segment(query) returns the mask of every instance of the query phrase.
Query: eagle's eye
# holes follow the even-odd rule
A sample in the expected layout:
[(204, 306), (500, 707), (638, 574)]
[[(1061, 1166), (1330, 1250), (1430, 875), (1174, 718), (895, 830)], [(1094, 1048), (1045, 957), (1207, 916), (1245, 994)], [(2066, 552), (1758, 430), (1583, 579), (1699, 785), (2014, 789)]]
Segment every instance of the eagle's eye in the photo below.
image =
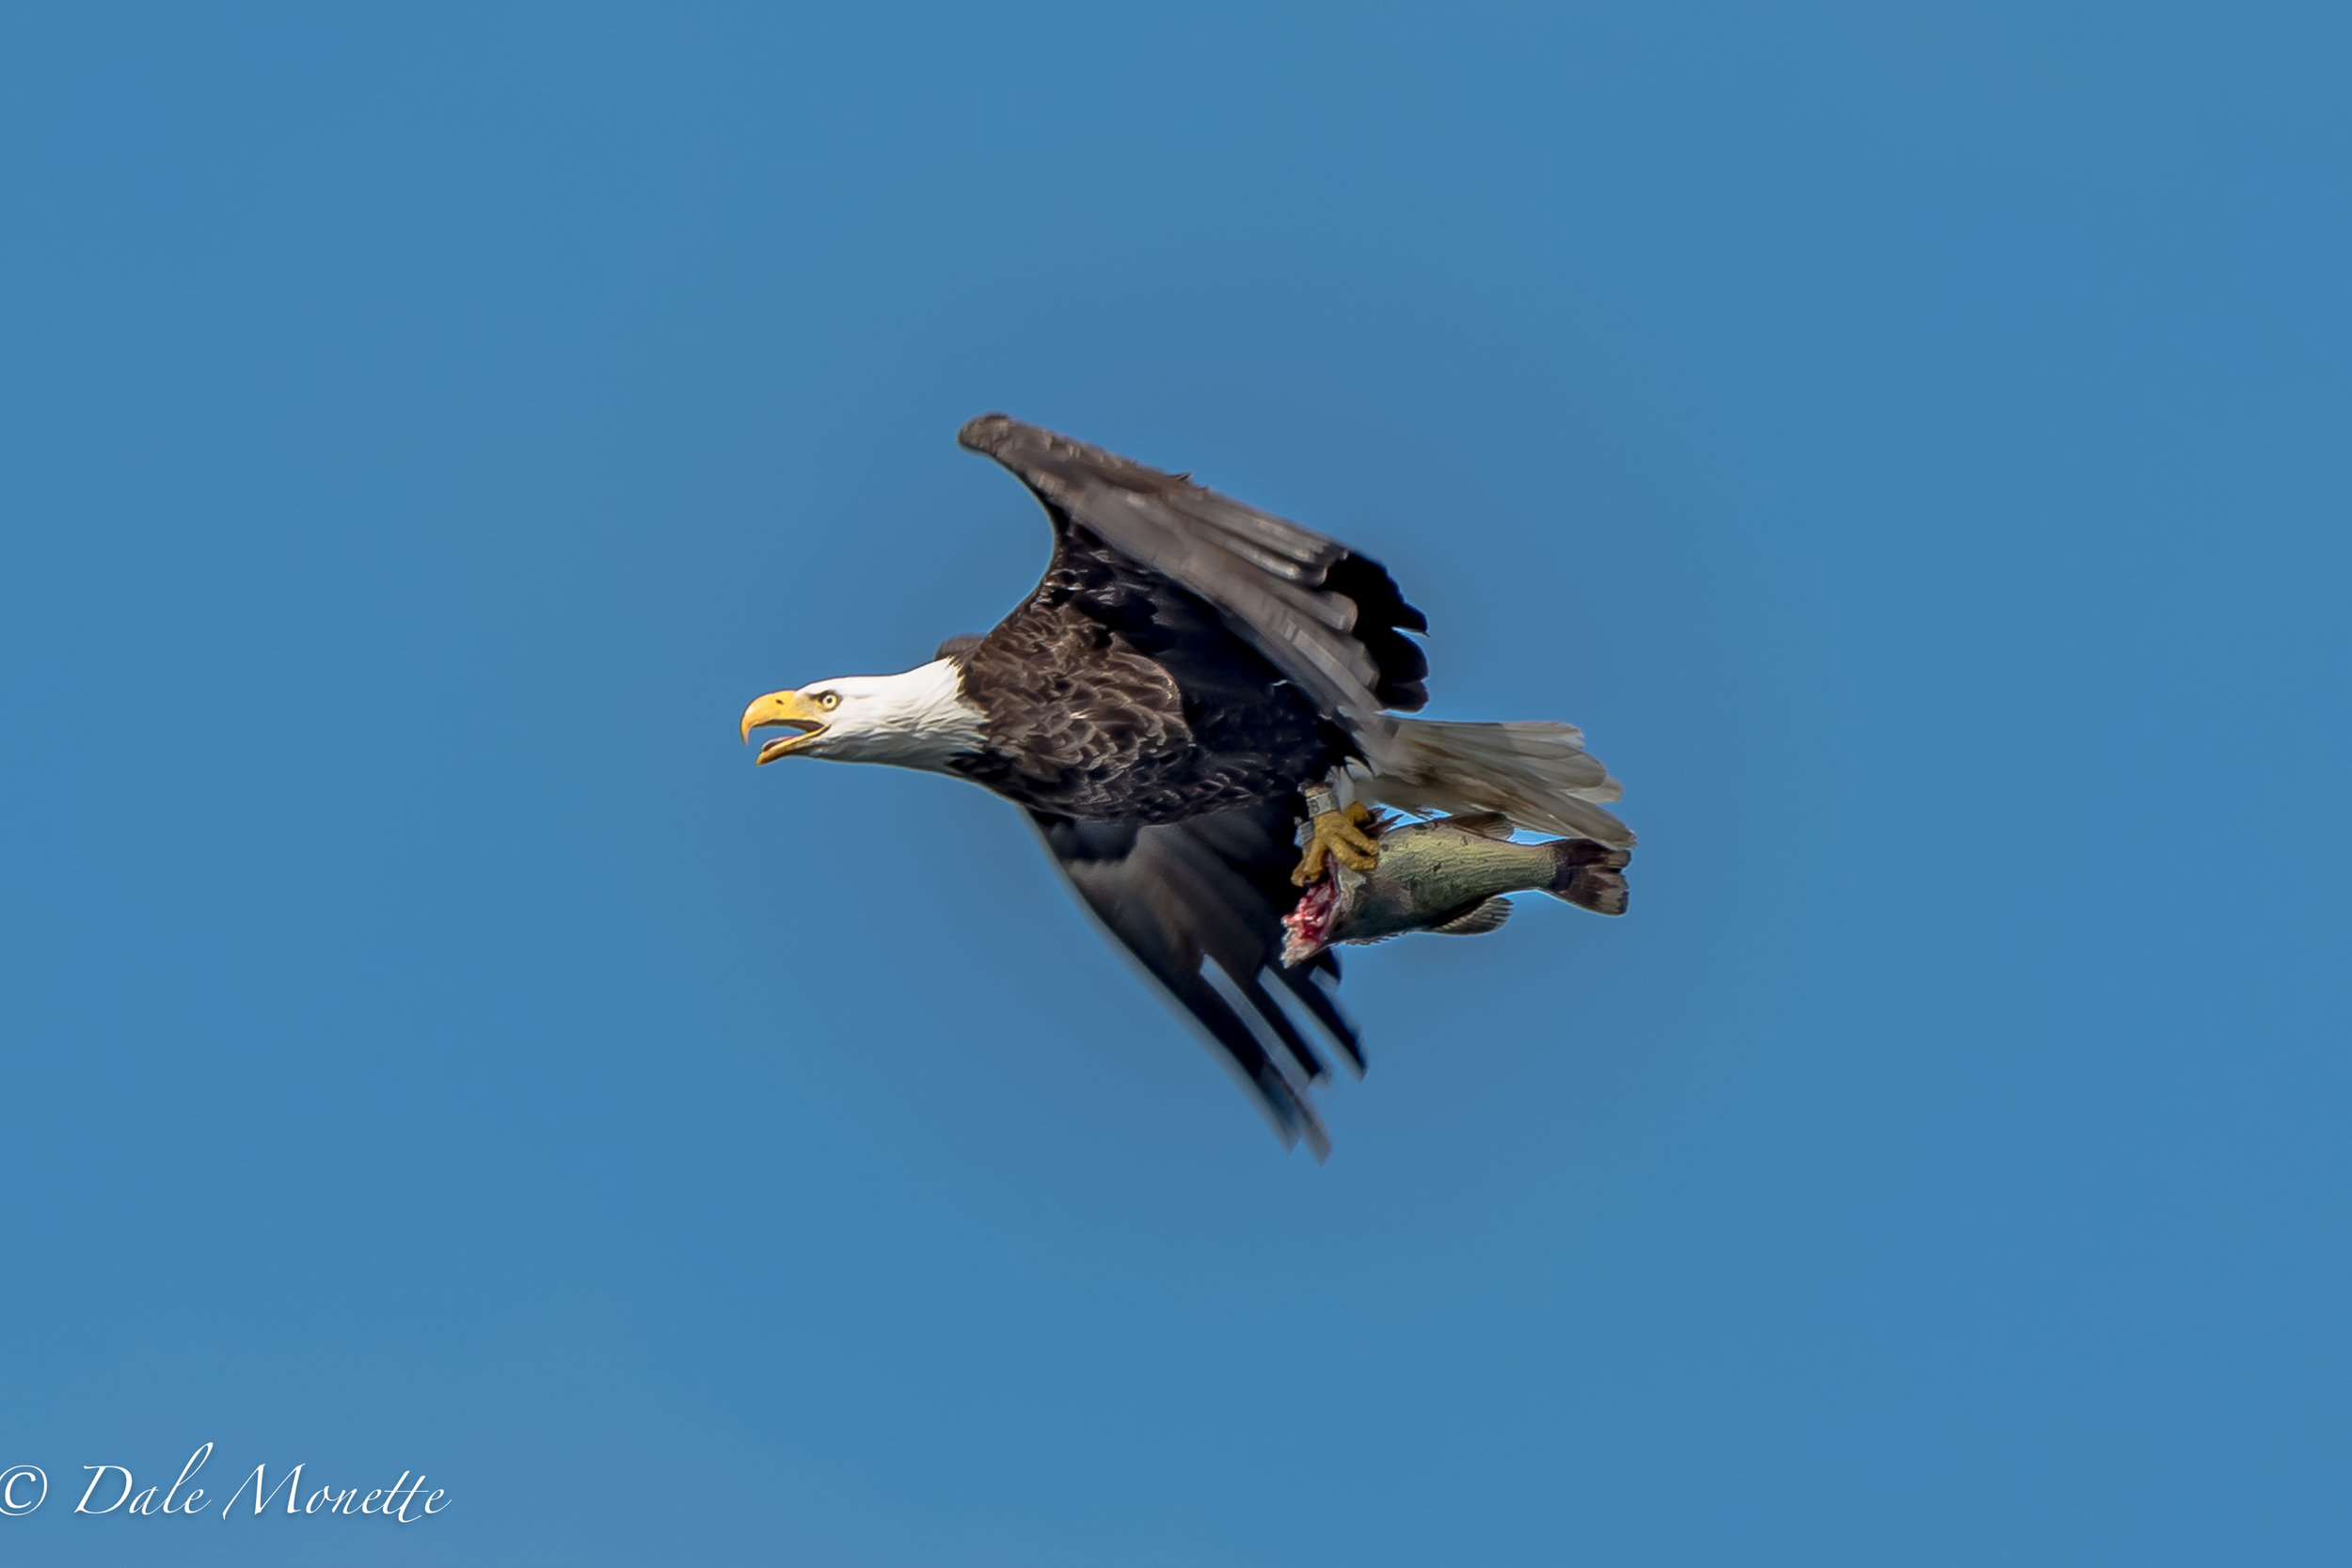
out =
[(831, 710), (838, 706), (840, 700), (838, 692), (827, 691), (818, 697), (819, 705), (826, 710)]

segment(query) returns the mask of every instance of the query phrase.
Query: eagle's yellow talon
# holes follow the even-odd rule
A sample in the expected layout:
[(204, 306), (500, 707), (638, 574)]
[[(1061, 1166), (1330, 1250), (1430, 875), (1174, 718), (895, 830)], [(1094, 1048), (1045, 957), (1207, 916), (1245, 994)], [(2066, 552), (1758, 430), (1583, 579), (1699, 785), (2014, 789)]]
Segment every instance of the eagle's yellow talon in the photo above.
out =
[(1351, 802), (1346, 810), (1318, 814), (1311, 819), (1311, 836), (1292, 879), (1295, 885), (1304, 886), (1321, 879), (1325, 874), (1327, 859), (1336, 859), (1343, 867), (1368, 873), (1377, 865), (1377, 844), (1359, 826), (1371, 818), (1368, 809), (1359, 802)]

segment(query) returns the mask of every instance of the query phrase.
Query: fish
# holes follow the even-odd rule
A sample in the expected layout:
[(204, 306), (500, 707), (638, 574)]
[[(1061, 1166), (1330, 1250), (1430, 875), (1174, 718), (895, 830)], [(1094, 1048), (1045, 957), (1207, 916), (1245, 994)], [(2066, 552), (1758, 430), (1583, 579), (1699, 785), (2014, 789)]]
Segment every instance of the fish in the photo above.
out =
[(1378, 849), (1376, 868), (1361, 873), (1332, 862), (1329, 875), (1309, 886), (1294, 912), (1281, 920), (1288, 932), (1281, 958), (1286, 968), (1311, 959), (1336, 943), (1367, 943), (1415, 931), (1473, 936), (1500, 928), (1512, 911), (1506, 894), (1537, 890), (1603, 915), (1623, 914), (1629, 892), (1623, 873), (1630, 853), (1576, 837), (1523, 843), (1511, 839), (1511, 824), (1502, 813), (1480, 813), (1404, 824), (1375, 817), (1367, 825)]

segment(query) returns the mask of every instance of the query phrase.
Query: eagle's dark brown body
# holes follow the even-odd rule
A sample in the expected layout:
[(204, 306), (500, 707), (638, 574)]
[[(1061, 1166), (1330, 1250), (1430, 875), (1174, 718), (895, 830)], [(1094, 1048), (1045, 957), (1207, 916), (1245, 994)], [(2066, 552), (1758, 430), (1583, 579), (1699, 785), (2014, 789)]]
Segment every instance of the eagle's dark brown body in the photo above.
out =
[(987, 715), (985, 750), (952, 765), (957, 771), (1031, 809), (1089, 820), (1157, 824), (1290, 798), (1355, 753), (1345, 733), (1320, 716), (1312, 700), (1248, 646), (1228, 633), (1200, 598), (1138, 570), (1083, 532), (1065, 529), (1062, 545), (1035, 594), (962, 657), (963, 695)]

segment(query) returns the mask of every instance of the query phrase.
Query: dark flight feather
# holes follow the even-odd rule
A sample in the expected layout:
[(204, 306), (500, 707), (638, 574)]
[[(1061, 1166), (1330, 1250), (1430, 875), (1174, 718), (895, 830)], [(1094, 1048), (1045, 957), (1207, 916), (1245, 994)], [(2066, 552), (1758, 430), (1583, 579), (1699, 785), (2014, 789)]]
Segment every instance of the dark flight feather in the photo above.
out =
[(1328, 1138), (1307, 1093), (1307, 1085), (1327, 1074), (1326, 1063), (1267, 985), (1279, 985), (1360, 1074), (1365, 1064), (1356, 1030), (1328, 993), (1340, 979), (1337, 958), (1327, 950), (1311, 963), (1286, 970), (1279, 961), (1285, 936), (1280, 919), (1296, 901), (1287, 875), (1295, 862), (1291, 808), (1285, 802), (1268, 802), (1161, 825), (1082, 821), (1040, 811), (1029, 814), (1037, 831), (1080, 898), (1143, 972), (1188, 1014), (1203, 1036), (1223, 1053), (1286, 1143), (1305, 1138), (1319, 1159), (1328, 1151)]

